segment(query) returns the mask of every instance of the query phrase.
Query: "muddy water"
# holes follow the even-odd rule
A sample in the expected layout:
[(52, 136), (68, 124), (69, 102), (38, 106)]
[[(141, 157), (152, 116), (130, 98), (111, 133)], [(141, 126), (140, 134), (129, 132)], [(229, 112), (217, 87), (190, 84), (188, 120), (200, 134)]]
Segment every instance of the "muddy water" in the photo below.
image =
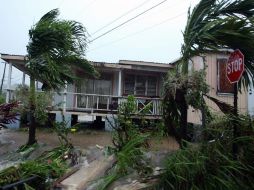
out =
[[(69, 137), (74, 146), (77, 146), (84, 149), (97, 144), (98, 145), (103, 146), (112, 145), (111, 138), (111, 133), (99, 130), (86, 130), (78, 132), (69, 135)], [(11, 151), (15, 151), (19, 146), (24, 145), (27, 141), (28, 135), (28, 131), (12, 130), (6, 129), (2, 129), (0, 132), (0, 156), (7, 152)], [(49, 130), (43, 129), (37, 129), (36, 137), (39, 143), (51, 147), (55, 147), (59, 145), (59, 141), (57, 135), (53, 132)], [(171, 138), (165, 138), (160, 141), (152, 140), (150, 144), (152, 149), (167, 150), (174, 150), (178, 149), (177, 143)]]
[[(6, 129), (2, 129), (0, 132), (0, 168), (2, 168), (9, 164), (14, 164), (20, 162), (21, 160), (15, 152), (20, 146), (26, 144), (28, 136), (28, 131), (14, 130)], [(69, 135), (69, 139), (70, 138), (73, 145), (81, 149), (86, 149), (90, 147), (98, 145), (101, 146), (105, 146), (112, 145), (111, 133), (103, 131), (95, 130), (86, 130), (84, 131), (78, 132)], [(40, 148), (35, 151), (36, 152), (31, 158), (35, 158), (40, 155), (44, 151), (49, 150), (60, 145), (58, 138), (56, 134), (50, 130), (42, 129), (38, 129), (36, 134), (37, 140), (40, 144)], [(178, 149), (177, 143), (171, 138), (165, 138), (160, 141), (154, 139), (148, 144), (151, 146), (151, 150), (169, 151)]]

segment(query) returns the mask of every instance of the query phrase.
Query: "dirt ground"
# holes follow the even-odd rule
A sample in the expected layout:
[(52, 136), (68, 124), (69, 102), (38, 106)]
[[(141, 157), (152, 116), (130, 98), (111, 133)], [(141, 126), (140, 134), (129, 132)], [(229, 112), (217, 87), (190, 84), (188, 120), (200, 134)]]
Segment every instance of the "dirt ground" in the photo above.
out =
[[(106, 131), (98, 130), (84, 130), (69, 135), (69, 136), (73, 145), (79, 147), (83, 149), (93, 146), (97, 145), (102, 146), (112, 145), (111, 140), (111, 133)], [(28, 131), (18, 130), (2, 129), (0, 132), (0, 156), (6, 153), (11, 151), (15, 151), (19, 146), (24, 145), (27, 141), (28, 135)], [(37, 141), (40, 143), (53, 148), (59, 145), (59, 141), (57, 135), (53, 131), (44, 129), (38, 129), (36, 135)], [(177, 143), (172, 138), (168, 137), (161, 140), (153, 139), (149, 144), (151, 145), (151, 149), (156, 150), (163, 150), (167, 151), (179, 149)]]

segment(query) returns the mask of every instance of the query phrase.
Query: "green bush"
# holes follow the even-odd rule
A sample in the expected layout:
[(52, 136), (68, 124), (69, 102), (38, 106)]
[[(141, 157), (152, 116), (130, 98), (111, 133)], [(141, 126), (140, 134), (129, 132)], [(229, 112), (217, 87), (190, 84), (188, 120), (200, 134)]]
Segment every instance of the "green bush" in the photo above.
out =
[[(218, 118), (209, 125), (206, 131), (206, 135), (207, 139), (200, 145), (196, 146), (190, 145), (187, 147), (178, 151), (167, 159), (165, 163), (165, 170), (161, 176), (158, 188), (180, 190), (186, 190), (197, 189), (208, 190), (212, 189), (225, 190), (250, 189), (254, 189), (254, 165), (253, 161), (254, 153), (254, 131), (248, 116), (240, 116), (237, 118), (225, 116), (225, 117)], [(232, 127), (234, 122), (238, 122), (239, 137), (235, 139), (233, 138)], [(232, 147), (233, 142), (237, 143), (239, 150), (237, 160), (232, 153)]]
[[(51, 93), (47, 91), (42, 91), (44, 92), (37, 92), (36, 95), (36, 103), (35, 107), (36, 107), (34, 115), (35, 117), (36, 123), (43, 125), (47, 122), (48, 118), (48, 114), (47, 109), (48, 107), (51, 103), (52, 99), (52, 95)], [(27, 122), (27, 118), (29, 111), (29, 95), (30, 97), (29, 91), (29, 87), (27, 86), (20, 85), (16, 88), (15, 93), (16, 100), (17, 100), (21, 102), (20, 110), (21, 114), (21, 120), (24, 124), (25, 123)]]

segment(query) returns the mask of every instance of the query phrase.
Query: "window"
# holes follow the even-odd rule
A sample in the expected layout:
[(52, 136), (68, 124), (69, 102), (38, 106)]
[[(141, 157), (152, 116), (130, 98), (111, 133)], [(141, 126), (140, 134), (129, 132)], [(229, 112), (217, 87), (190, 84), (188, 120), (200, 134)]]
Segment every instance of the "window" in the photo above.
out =
[(157, 81), (155, 77), (155, 80), (154, 77), (148, 77), (147, 83), (148, 85), (147, 92), (147, 96), (156, 96), (157, 92), (156, 94)]
[(217, 59), (217, 90), (218, 93), (233, 93), (234, 91), (234, 85), (230, 83), (226, 75), (226, 67), (227, 59), (223, 58), (224, 59)]
[(136, 76), (135, 87), (135, 95), (139, 96), (146, 95), (146, 85), (147, 77), (141, 76)]
[(125, 78), (125, 84), (124, 82), (125, 86), (125, 92), (123, 93), (128, 94), (134, 94), (135, 80), (135, 76), (131, 75), (126, 75)]
[(127, 74), (126, 76), (125, 74), (124, 85), (124, 94), (128, 95), (145, 96), (156, 96), (157, 94), (157, 78), (154, 76), (147, 76), (141, 75)]

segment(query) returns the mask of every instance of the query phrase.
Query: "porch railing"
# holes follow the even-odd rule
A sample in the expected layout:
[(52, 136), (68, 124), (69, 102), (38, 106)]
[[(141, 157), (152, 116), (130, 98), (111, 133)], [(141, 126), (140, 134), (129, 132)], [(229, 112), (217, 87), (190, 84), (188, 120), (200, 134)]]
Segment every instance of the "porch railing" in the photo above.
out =
[[(58, 105), (55, 107), (60, 107), (66, 109), (68, 112), (68, 110), (79, 111), (87, 111), (92, 113), (95, 112), (116, 112), (118, 108), (119, 105), (123, 102), (127, 101), (127, 97), (125, 96), (122, 97), (109, 95), (89, 94), (82, 93), (62, 92), (64, 93), (55, 94), (53, 100), (54, 98), (54, 102), (52, 102), (52, 105)], [(145, 115), (162, 115), (161, 106), (161, 99), (159, 98), (137, 97), (136, 98), (137, 111), (138, 113), (142, 113)]]

